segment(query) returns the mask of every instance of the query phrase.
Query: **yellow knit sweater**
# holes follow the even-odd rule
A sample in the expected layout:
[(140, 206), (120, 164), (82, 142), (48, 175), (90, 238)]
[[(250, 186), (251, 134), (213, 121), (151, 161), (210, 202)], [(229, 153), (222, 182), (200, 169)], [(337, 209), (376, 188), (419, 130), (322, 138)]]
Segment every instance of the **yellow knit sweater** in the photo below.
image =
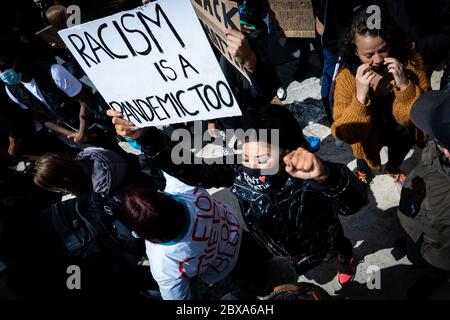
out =
[[(377, 169), (381, 169), (381, 164), (380, 153), (382, 146), (379, 140), (379, 130), (373, 120), (372, 104), (370, 100), (364, 105), (359, 102), (356, 96), (356, 82), (355, 78), (347, 68), (343, 68), (337, 75), (334, 96), (334, 107), (333, 111), (334, 123), (332, 127), (332, 132), (334, 136), (351, 145), (356, 158), (366, 160), (370, 167)], [(404, 90), (393, 89), (395, 94), (395, 99), (393, 103), (392, 110), (394, 119), (402, 126), (415, 128), (410, 121), (411, 108), (418, 97), (423, 93), (431, 89), (423, 64), (422, 59), (418, 53), (405, 68), (409, 83), (408, 87)], [(423, 142), (425, 139), (424, 135), (416, 128), (416, 142)]]

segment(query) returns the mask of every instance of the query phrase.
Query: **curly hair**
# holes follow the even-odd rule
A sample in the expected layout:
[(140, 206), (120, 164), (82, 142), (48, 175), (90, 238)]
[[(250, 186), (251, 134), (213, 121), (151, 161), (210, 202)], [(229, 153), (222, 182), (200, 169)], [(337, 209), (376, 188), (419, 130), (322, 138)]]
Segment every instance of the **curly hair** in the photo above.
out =
[(385, 10), (381, 10), (381, 27), (380, 29), (368, 27), (367, 22), (372, 15), (363, 10), (356, 14), (351, 25), (345, 33), (341, 40), (340, 49), (340, 53), (343, 65), (351, 70), (355, 70), (361, 63), (360, 59), (355, 55), (356, 49), (356, 39), (357, 35), (370, 36), (375, 37), (379, 36), (388, 44), (390, 51), (390, 56), (399, 60), (402, 64), (406, 64), (411, 61), (415, 54), (410, 42), (406, 34), (397, 24), (389, 14)]

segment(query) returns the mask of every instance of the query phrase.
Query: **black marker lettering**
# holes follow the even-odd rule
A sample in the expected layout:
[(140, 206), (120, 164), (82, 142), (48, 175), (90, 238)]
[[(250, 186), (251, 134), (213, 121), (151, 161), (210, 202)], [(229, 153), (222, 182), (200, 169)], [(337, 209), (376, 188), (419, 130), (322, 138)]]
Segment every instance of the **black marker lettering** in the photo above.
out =
[[(82, 38), (79, 36), (75, 34), (72, 34), (68, 36), (69, 41), (70, 41), (75, 49), (78, 53), (83, 59), (87, 66), (90, 68), (91, 66), (87, 59), (88, 59), (94, 63), (97, 64), (97, 61), (95, 60), (84, 52), (86, 48), (86, 46)], [(71, 38), (76, 38), (81, 42), (81, 46), (77, 46), (73, 39)]]
[(192, 66), (189, 61), (180, 54), (179, 57), (180, 62), (185, 78), (188, 79), (188, 76), (186, 70), (188, 68), (190, 68), (198, 74), (200, 73)]

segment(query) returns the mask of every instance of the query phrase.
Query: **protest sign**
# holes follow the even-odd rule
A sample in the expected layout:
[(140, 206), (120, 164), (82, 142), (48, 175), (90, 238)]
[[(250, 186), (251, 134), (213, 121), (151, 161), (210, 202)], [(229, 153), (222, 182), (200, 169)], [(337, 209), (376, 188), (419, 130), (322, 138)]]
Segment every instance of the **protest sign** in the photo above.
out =
[(124, 117), (139, 127), (156, 126), (198, 120), (203, 120), (242, 115), (239, 107), (214, 55), (190, 2), (185, 0), (161, 0), (142, 7), (90, 22), (59, 32), (66, 45), (96, 87), (106, 100), (110, 107), (122, 113)]
[(251, 82), (251, 81), (244, 67), (231, 56), (227, 49), (226, 31), (229, 29), (241, 30), (240, 23), (239, 9), (237, 3), (233, 1), (223, 0), (191, 0), (193, 6), (199, 19), (203, 26), (211, 42), (232, 65), (236, 68)]
[(270, 10), (270, 18), (273, 27), (280, 37), (289, 38), (315, 38), (315, 20), (311, 0), (269, 0)]

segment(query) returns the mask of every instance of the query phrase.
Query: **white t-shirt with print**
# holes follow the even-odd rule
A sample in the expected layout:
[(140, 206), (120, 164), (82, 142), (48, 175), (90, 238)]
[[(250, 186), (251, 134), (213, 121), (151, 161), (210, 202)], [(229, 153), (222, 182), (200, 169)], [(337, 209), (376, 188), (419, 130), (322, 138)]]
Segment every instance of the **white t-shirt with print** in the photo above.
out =
[(242, 227), (238, 215), (227, 206), (213, 199), (205, 189), (198, 187), (191, 187), (165, 174), (167, 182), (166, 192), (175, 196), (177, 200), (184, 203), (188, 211), (190, 224), (185, 236), (175, 244), (169, 245), (154, 244), (146, 240), (146, 249), (150, 264), (151, 271), (154, 278), (158, 283), (162, 297), (166, 300), (187, 300), (193, 298), (190, 286), (189, 279), (197, 276), (205, 282), (211, 284), (221, 280), (232, 271), (237, 261), (242, 237)]

